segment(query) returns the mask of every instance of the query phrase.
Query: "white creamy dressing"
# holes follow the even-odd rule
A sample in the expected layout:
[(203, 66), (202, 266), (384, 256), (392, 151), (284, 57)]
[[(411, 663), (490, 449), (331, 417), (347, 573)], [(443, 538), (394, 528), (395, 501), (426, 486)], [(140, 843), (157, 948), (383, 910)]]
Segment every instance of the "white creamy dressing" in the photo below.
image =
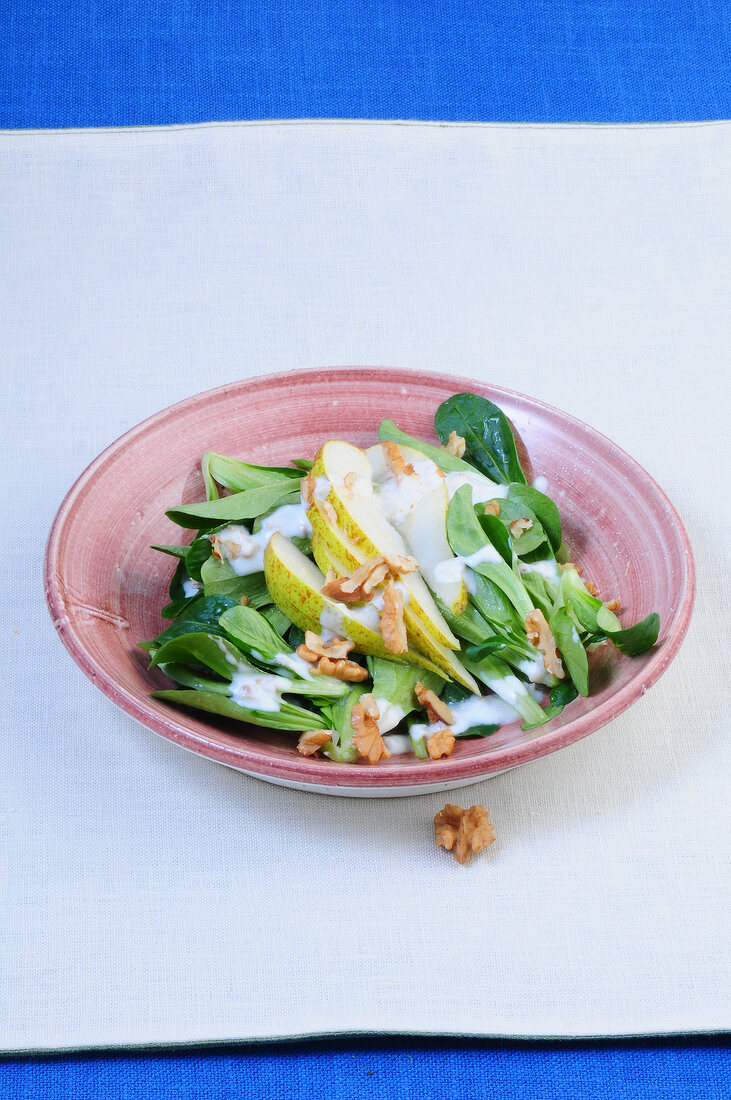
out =
[(253, 709), (268, 712), (275, 712), (281, 709), (280, 692), (286, 689), (289, 682), (285, 678), (263, 673), (236, 659), (228, 650), (222, 638), (216, 638), (217, 644), (227, 662), (235, 668), (229, 689), (230, 696), (235, 703), (247, 709)]
[(185, 578), (182, 583), (183, 593), (186, 598), (190, 598), (198, 594), (202, 587), (200, 583), (190, 578)]
[(445, 473), (445, 478), (448, 495), (450, 500), (463, 485), (470, 485), (472, 489), (472, 501), (473, 505), (497, 498), (505, 498), (508, 494), (508, 487), (491, 482), (489, 478), (475, 471), (454, 471)]
[(309, 537), (312, 532), (304, 503), (281, 506), (262, 520), (260, 530), (252, 535), (241, 525), (231, 525), (216, 533), (220, 553), (231, 566), (237, 575), (242, 576), (262, 571), (264, 567), (263, 560), (266, 547), (273, 533), (278, 532), (285, 537)]
[[(312, 680), (311, 664), (296, 654), (290, 654), (282, 652), (277, 654), (275, 660), (277, 664), (294, 672), (304, 679), (308, 680)], [(272, 664), (272, 660), (266, 658), (256, 650), (252, 649), (251, 654), (253, 658), (265, 664)]]
[(520, 562), (518, 567), (521, 574), (527, 574), (533, 572), (537, 573), (545, 579), (555, 584), (559, 584), (561, 575), (560, 570), (556, 562), (550, 558), (545, 560), (532, 562), (528, 563)]
[(518, 662), (518, 669), (530, 680), (532, 684), (542, 684), (551, 687), (554, 683), (554, 678), (545, 668), (542, 656), (540, 654), (530, 660), (528, 659)]
[(266, 712), (275, 712), (281, 710), (281, 701), (280, 694), (290, 683), (286, 678), (262, 673), (243, 664), (239, 663), (231, 681), (230, 694), (234, 702), (243, 707)]
[(278, 664), (294, 672), (299, 675), (304, 679), (308, 680), (312, 679), (311, 664), (296, 654), (278, 653), (276, 659)]
[(330, 641), (335, 638), (344, 639), (350, 638), (345, 623), (345, 616), (354, 620), (374, 632), (378, 632), (380, 623), (378, 610), (370, 604), (360, 607), (329, 603), (326, 603), (319, 616), (319, 621), (321, 628), (320, 635), (325, 642)]
[(412, 751), (412, 743), (410, 737), (406, 734), (400, 734), (386, 734), (383, 738), (384, 745), (392, 755), (401, 755)]
[[(488, 696), (472, 696), (459, 703), (449, 705), (454, 721), (448, 728), (457, 736), (467, 732), (471, 728), (478, 725), (502, 725), (512, 723), (520, 716), (508, 703), (494, 695)], [(427, 739), (439, 730), (445, 728), (445, 723), (440, 721), (434, 724), (415, 724), (411, 726), (411, 736), (416, 739), (423, 736)]]
[[(372, 500), (384, 518), (397, 528), (404, 522), (413, 508), (421, 499), (440, 485), (444, 479), (437, 466), (430, 459), (413, 462), (414, 475), (403, 476), (400, 480), (389, 470), (381, 480), (376, 482), (377, 489)], [(354, 491), (362, 492), (357, 484)]]
[(433, 570), (434, 579), (436, 583), (445, 584), (463, 581), (466, 587), (472, 595), (475, 591), (475, 584), (471, 571), (478, 565), (484, 562), (496, 563), (502, 561), (502, 557), (492, 544), (488, 543), (470, 556), (454, 556), (436, 564)]
[(532, 487), (538, 491), (545, 494), (548, 487), (548, 481), (546, 477), (542, 475), (538, 475), (532, 482)]
[(405, 711), (400, 705), (389, 702), (386, 698), (377, 697), (375, 701), (379, 711), (378, 726), (381, 734), (387, 733), (395, 728), (402, 721), (405, 716)]
[(321, 502), (325, 500), (329, 494), (331, 489), (331, 484), (327, 477), (319, 476), (315, 480), (315, 487), (313, 493), (313, 498)]

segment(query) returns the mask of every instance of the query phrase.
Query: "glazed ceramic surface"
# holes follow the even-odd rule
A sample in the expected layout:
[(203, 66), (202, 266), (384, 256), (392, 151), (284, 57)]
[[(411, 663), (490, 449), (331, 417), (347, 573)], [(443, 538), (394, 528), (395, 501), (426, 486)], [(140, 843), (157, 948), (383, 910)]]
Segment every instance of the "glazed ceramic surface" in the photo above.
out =
[[(124, 435), (97, 458), (75, 483), (61, 506), (49, 536), (45, 568), (47, 598), (53, 622), (73, 658), (101, 691), (146, 727), (195, 752), (264, 779), (323, 792), (368, 796), (423, 793), (467, 784), (558, 750), (596, 730), (630, 706), (659, 678), (679, 648), (691, 614), (694, 586), (693, 562), (687, 537), (675, 510), (652, 478), (611, 441), (568, 415), (528, 397), (467, 379), (378, 368), (338, 368), (264, 376), (202, 393), (162, 411)], [(264, 730), (176, 709), (149, 696), (151, 690), (171, 684), (159, 671), (147, 669), (147, 656), (136, 644), (155, 636), (164, 625), (160, 615), (175, 562), (150, 546), (189, 540), (193, 532), (182, 532), (165, 517), (167, 507), (205, 498), (198, 463), (207, 448), (260, 464), (281, 464), (298, 457), (311, 457), (326, 439), (341, 438), (363, 447), (373, 444), (380, 420), (392, 417), (404, 431), (434, 441), (433, 413), (443, 399), (465, 389), (482, 394), (501, 406), (519, 434), (530, 460), (529, 476), (543, 475), (563, 517), (565, 543), (604, 598), (619, 597), (628, 623), (657, 610), (662, 621), (658, 645), (639, 657), (627, 658), (607, 645), (592, 656), (591, 696), (574, 702), (531, 737), (515, 722), (486, 739), (458, 740), (451, 757), (435, 762), (397, 755), (374, 766), (340, 763), (298, 755), (295, 735)]]

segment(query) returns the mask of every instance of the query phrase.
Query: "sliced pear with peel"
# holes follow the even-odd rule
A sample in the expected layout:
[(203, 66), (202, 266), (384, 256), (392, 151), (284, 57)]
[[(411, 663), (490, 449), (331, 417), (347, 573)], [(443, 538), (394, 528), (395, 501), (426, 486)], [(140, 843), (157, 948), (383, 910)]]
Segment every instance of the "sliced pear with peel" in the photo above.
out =
[(280, 533), (274, 532), (264, 552), (264, 570), (267, 587), (280, 610), (300, 629), (321, 633), (324, 627), (341, 637), (346, 637), (354, 641), (357, 652), (418, 666), (443, 674), (433, 662), (412, 647), (397, 657), (387, 649), (379, 630), (379, 618), (376, 608), (348, 606), (323, 595), (321, 589), (325, 582), (325, 577), (313, 562)]
[[(327, 514), (321, 503), (314, 500), (307, 514), (312, 527), (312, 543), (313, 555), (323, 573), (331, 566), (338, 576), (349, 575), (372, 554), (367, 554), (340, 529)], [(423, 652), (441, 671), (475, 692), (479, 691), (476, 682), (453, 651), (442, 644), (412, 612), (410, 598), (404, 607), (404, 620), (408, 638), (415, 648)], [(411, 575), (407, 574), (402, 577), (403, 582)]]
[(447, 536), (446, 521), (449, 501), (446, 486), (442, 483), (418, 500), (410, 510), (408, 515), (398, 530), (403, 535), (412, 554), (419, 562), (420, 570), (428, 585), (453, 615), (457, 616), (463, 612), (468, 602), (468, 591), (463, 580), (444, 580), (436, 569), (439, 564), (454, 558)]
[(313, 555), (319, 568), (325, 573), (331, 565), (339, 576), (349, 575), (366, 559), (359, 551), (357, 546), (341, 531), (333, 527), (323, 509), (322, 502), (313, 500), (307, 514), (312, 530), (311, 540)]
[[(340, 441), (328, 441), (316, 456), (312, 471), (313, 476), (327, 478), (331, 486), (327, 499), (335, 510), (338, 525), (350, 540), (356, 543), (364, 558), (381, 555), (388, 557), (403, 555), (409, 556), (409, 550), (402, 536), (381, 514), (368, 491), (373, 489), (371, 467), (365, 452), (348, 443)], [(419, 632), (449, 649), (459, 649), (459, 644), (437, 607), (420, 572), (406, 573), (400, 578), (410, 596), (404, 614), (415, 623), (413, 642), (420, 645)]]
[[(419, 561), (420, 571), (431, 589), (454, 615), (459, 615), (468, 603), (468, 592), (463, 580), (446, 581), (433, 571), (437, 565), (454, 557), (447, 538), (447, 519), (449, 500), (446, 481), (442, 472), (432, 459), (411, 447), (401, 445), (400, 450), (405, 461), (411, 463), (420, 479), (424, 490), (422, 494), (415, 493), (404, 518), (397, 526), (397, 530), (404, 538), (412, 554)], [(365, 452), (376, 482), (390, 481), (393, 476), (381, 443), (370, 448)]]

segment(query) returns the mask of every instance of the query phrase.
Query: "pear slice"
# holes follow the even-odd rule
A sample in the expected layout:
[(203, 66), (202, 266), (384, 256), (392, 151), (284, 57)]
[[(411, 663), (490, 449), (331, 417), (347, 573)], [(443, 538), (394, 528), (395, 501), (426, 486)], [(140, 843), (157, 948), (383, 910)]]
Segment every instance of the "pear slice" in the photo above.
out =
[(468, 602), (468, 591), (463, 579), (453, 580), (444, 580), (437, 569), (439, 564), (454, 558), (447, 536), (446, 521), (449, 501), (446, 486), (443, 482), (415, 503), (399, 528), (411, 552), (419, 562), (420, 570), (429, 586), (453, 615), (457, 616), (463, 612)]
[[(385, 519), (372, 499), (373, 487), (371, 466), (365, 452), (348, 443), (340, 441), (328, 441), (316, 456), (312, 471), (314, 477), (326, 477), (331, 486), (327, 498), (335, 510), (338, 525), (351, 540), (356, 543), (364, 558), (381, 555), (388, 557), (410, 554), (403, 538), (392, 524)], [(423, 634), (449, 649), (459, 649), (459, 643), (438, 609), (420, 572), (406, 573), (400, 578), (409, 595), (405, 609), (405, 618), (413, 621), (413, 642), (419, 645), (419, 635)]]
[(318, 566), (323, 573), (327, 573), (328, 568), (333, 567), (338, 576), (350, 575), (366, 559), (355, 545), (343, 532), (333, 526), (324, 511), (320, 501), (314, 499), (306, 515), (312, 528), (311, 540), (313, 555)]
[[(415, 496), (397, 530), (404, 538), (412, 554), (419, 561), (420, 571), (431, 589), (455, 616), (461, 614), (468, 602), (468, 592), (463, 580), (445, 581), (434, 569), (439, 563), (454, 558), (447, 536), (447, 517), (449, 505), (449, 495), (444, 474), (432, 459), (411, 447), (403, 445), (400, 449), (404, 460), (412, 465), (424, 483), (424, 494)], [(381, 443), (370, 448), (365, 452), (372, 470), (374, 481), (382, 482), (393, 477)]]
[(376, 608), (348, 606), (323, 595), (321, 589), (325, 583), (325, 577), (309, 558), (280, 533), (274, 532), (264, 552), (264, 570), (267, 587), (280, 610), (302, 630), (311, 630), (319, 634), (324, 627), (341, 637), (347, 637), (353, 641), (358, 652), (430, 669), (443, 675), (443, 671), (421, 653), (410, 647), (408, 651), (396, 657), (386, 647), (379, 630), (379, 616)]
[[(334, 525), (319, 501), (314, 499), (307, 515), (312, 527), (312, 541), (313, 555), (323, 573), (331, 566), (338, 576), (349, 575), (372, 554), (365, 554), (359, 544), (354, 543), (338, 526)], [(422, 652), (443, 672), (471, 690), (479, 692), (476, 682), (453, 651), (445, 646), (437, 639), (420, 619), (411, 613), (411, 599), (404, 605), (404, 620), (408, 638), (414, 647)], [(412, 574), (406, 574), (401, 577), (404, 582)]]

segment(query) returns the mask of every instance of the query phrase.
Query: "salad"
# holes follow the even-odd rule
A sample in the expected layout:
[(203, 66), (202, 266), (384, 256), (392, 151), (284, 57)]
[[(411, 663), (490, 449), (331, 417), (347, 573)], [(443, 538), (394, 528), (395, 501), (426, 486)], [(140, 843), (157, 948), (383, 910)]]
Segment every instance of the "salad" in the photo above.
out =
[(527, 484), (509, 421), (497, 406), (477, 394), (459, 393), (442, 402), (434, 417), (439, 446), (407, 435), (388, 419), (380, 424), (377, 443), (365, 450), (340, 440), (328, 440), (313, 458), (294, 459), (288, 467), (259, 466), (209, 451), (202, 458), (206, 500), (170, 508), (168, 518), (194, 533), (191, 541), (154, 548), (177, 559), (162, 617), (169, 623), (154, 639), (139, 644), (175, 686), (151, 693), (160, 701), (294, 734), (302, 755), (320, 753), (336, 762), (376, 762), (407, 751), (422, 759), (444, 759), (459, 739), (491, 736), (501, 725), (520, 720), (524, 731), (535, 731), (590, 688), (588, 652), (609, 643), (628, 656), (642, 652), (656, 642), (660, 623), (656, 613), (629, 627), (618, 620), (619, 601), (602, 599), (563, 544), (559, 511), (539, 482)]

